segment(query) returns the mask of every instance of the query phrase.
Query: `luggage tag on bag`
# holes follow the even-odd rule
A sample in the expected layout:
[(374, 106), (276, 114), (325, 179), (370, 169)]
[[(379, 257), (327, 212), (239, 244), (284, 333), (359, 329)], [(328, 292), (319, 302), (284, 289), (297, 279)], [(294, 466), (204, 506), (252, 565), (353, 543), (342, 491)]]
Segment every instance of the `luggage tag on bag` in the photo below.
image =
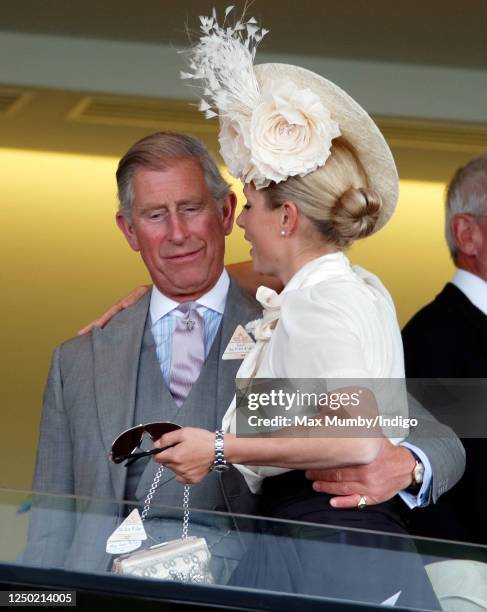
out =
[(222, 360), (242, 360), (251, 351), (255, 344), (255, 342), (247, 332), (242, 325), (239, 324), (236, 328), (222, 356)]
[(114, 531), (109, 537), (106, 544), (106, 552), (110, 554), (120, 554), (130, 552), (140, 547), (143, 540), (147, 540), (147, 535), (144, 528), (138, 509), (134, 509), (127, 517)]

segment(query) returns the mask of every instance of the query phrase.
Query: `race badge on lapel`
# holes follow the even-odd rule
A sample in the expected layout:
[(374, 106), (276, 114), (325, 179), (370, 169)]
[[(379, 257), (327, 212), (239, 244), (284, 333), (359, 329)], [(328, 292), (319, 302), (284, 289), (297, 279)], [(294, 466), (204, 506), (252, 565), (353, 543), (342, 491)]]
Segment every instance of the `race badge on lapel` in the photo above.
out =
[(252, 349), (255, 343), (249, 334), (245, 330), (243, 326), (239, 324), (236, 328), (222, 356), (222, 360), (242, 360)]

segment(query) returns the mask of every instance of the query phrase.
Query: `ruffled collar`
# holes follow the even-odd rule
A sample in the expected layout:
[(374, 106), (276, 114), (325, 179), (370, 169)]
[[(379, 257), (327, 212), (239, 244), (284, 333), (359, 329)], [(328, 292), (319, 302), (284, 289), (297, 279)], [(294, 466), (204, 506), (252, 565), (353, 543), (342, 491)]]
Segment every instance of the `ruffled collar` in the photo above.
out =
[(261, 319), (250, 321), (245, 327), (248, 333), (252, 335), (256, 341), (262, 341), (269, 340), (280, 316), (281, 302), (281, 295), (274, 290), (264, 286), (260, 286), (257, 290), (256, 297), (263, 309), (263, 315)]
[(295, 273), (280, 293), (261, 285), (257, 290), (256, 297), (263, 309), (263, 318), (247, 323), (246, 330), (258, 341), (266, 341), (270, 339), (279, 319), (282, 301), (287, 293), (301, 288), (308, 287), (351, 270), (350, 262), (343, 252), (328, 253), (307, 263)]

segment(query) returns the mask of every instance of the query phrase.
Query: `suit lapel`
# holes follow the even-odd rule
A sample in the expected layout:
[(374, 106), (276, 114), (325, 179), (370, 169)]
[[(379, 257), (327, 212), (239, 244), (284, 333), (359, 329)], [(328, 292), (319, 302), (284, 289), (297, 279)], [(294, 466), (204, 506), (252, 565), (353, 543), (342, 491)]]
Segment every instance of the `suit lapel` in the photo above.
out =
[[(231, 279), (222, 325), (221, 339), (218, 358), (218, 390), (217, 388), (218, 400), (217, 404), (218, 408), (217, 421), (219, 425), (235, 392), (235, 379), (236, 373), (242, 362), (241, 360), (223, 360), (222, 357), (236, 329), (239, 324), (244, 326), (249, 321), (260, 316), (261, 310), (256, 302), (244, 295), (236, 282)], [(229, 402), (224, 400), (230, 396)]]
[[(95, 377), (95, 396), (101, 434), (105, 451), (108, 455), (115, 438), (123, 431), (132, 426), (134, 416), (138, 368), (140, 351), (150, 300), (150, 292), (136, 304), (121, 313), (104, 329), (95, 328), (92, 333)], [(121, 465), (116, 465), (110, 461), (109, 468), (113, 483), (116, 498), (123, 498), (126, 476), (126, 471)]]

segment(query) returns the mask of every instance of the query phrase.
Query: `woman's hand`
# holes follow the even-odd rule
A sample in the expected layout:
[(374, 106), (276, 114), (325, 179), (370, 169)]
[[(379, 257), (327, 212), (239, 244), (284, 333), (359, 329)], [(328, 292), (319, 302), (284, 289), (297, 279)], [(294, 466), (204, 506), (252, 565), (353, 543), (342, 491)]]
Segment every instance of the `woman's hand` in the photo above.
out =
[(152, 285), (143, 285), (134, 289), (126, 296), (112, 306), (98, 318), (94, 320), (77, 332), (77, 335), (82, 335), (87, 333), (91, 330), (93, 326), (103, 327), (119, 312), (127, 308), (141, 299), (143, 295), (152, 288)]
[(209, 472), (214, 462), (214, 455), (215, 433), (202, 429), (186, 427), (166, 434), (154, 443), (155, 448), (171, 447), (153, 456), (154, 460), (175, 472), (177, 481), (186, 484), (192, 484), (200, 482)]

